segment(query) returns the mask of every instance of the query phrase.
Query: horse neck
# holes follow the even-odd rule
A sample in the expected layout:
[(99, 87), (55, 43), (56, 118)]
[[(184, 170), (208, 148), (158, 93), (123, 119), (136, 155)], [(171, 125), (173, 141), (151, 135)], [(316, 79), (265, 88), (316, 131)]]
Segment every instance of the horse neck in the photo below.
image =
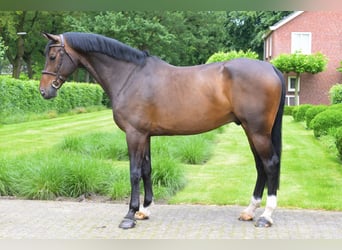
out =
[(135, 64), (123, 61), (118, 60), (102, 54), (98, 53), (90, 53), (80, 58), (81, 63), (89, 72), (102, 87), (110, 98), (113, 104), (115, 104), (115, 98), (123, 88), (134, 70), (137, 66)]

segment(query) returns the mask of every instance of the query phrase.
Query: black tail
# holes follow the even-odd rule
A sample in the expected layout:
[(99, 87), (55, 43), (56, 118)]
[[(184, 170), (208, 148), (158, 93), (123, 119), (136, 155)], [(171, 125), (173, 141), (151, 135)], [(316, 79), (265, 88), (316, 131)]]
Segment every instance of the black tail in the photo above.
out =
[(280, 80), (282, 85), (282, 89), (281, 98), (278, 110), (274, 124), (272, 130), (272, 136), (271, 134), (272, 139), (272, 143), (274, 147), (274, 149), (279, 158), (278, 173), (278, 188), (279, 190), (280, 178), (280, 167), (281, 163), (282, 143), (282, 121), (285, 102), (285, 96), (286, 92), (285, 81), (283, 76), (281, 72), (275, 67), (273, 67), (278, 76)]

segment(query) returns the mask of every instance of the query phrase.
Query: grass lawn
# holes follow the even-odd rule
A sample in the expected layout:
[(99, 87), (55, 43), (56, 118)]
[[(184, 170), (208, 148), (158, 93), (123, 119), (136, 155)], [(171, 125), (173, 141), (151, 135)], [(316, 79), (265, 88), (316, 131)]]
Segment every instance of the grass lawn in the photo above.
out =
[(0, 127), (0, 154), (2, 155), (6, 154), (15, 155), (26, 153), (31, 153), (38, 150), (50, 147), (62, 141), (66, 136), (75, 135), (80, 135), (91, 131), (95, 131), (99, 132), (104, 131), (114, 131), (116, 128), (113, 121), (111, 110), (103, 110), (103, 111), (60, 117), (52, 119), (40, 120), (29, 122), (5, 125)]
[[(336, 210), (342, 210), (342, 165), (334, 153), (329, 152), (323, 144), (314, 138), (313, 132), (305, 129), (303, 124), (293, 122), (291, 117), (285, 115), (283, 129), (283, 151), (280, 189), (278, 193), (278, 206), (283, 207), (291, 207)], [(203, 165), (189, 165), (183, 164), (187, 181), (187, 185), (167, 202), (174, 204), (186, 203), (199, 204), (233, 204), (246, 205), (249, 201), (254, 187), (256, 175), (253, 157), (248, 144), (247, 139), (242, 129), (234, 124), (229, 124), (225, 128), (223, 133), (217, 135), (212, 157)], [(0, 127), (0, 160), (10, 157), (10, 158), (24, 156), (39, 151), (41, 156), (46, 149), (51, 155), (51, 149), (62, 142), (66, 137), (83, 135), (92, 132), (115, 132), (116, 128), (113, 122), (110, 110), (96, 112), (23, 123), (18, 124), (4, 125)], [(119, 165), (128, 165), (127, 161), (120, 161)], [(114, 164), (107, 161), (108, 164)]]
[[(283, 149), (280, 188), (278, 192), (278, 206), (283, 207), (337, 210), (342, 210), (342, 165), (337, 156), (330, 152), (313, 136), (313, 132), (305, 129), (303, 124), (294, 122), (291, 116), (285, 116), (283, 126)], [(256, 174), (253, 158), (247, 140), (242, 128), (230, 123), (223, 134), (218, 137), (213, 156), (205, 165), (199, 166), (186, 165), (187, 186), (176, 194), (169, 202), (174, 204), (185, 203), (214, 204), (231, 204), (248, 205), (255, 184)]]

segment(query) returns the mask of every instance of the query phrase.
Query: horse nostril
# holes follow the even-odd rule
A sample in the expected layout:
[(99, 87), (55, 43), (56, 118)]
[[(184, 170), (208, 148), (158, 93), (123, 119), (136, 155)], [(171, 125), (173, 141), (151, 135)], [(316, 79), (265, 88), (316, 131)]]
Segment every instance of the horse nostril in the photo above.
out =
[(45, 90), (44, 89), (40, 89), (40, 92), (43, 97), (45, 96)]

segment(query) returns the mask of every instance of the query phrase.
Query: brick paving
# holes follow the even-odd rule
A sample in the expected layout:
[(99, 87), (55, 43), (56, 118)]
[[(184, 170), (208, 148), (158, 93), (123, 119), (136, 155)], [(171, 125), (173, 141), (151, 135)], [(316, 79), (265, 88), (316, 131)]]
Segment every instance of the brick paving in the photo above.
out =
[[(237, 206), (213, 206), (191, 205), (154, 205), (151, 210), (152, 214), (150, 219), (143, 221), (139, 221), (134, 229), (126, 230), (119, 229), (118, 225), (128, 209), (127, 204), (121, 204), (90, 202), (42, 201), (13, 200), (0, 200), (0, 239), (342, 239), (342, 212), (336, 212), (286, 209), (278, 208), (274, 213), (274, 225), (270, 228), (263, 229), (254, 227), (253, 222), (241, 222), (237, 218), (243, 207)], [(260, 209), (258, 216), (263, 211)]]

